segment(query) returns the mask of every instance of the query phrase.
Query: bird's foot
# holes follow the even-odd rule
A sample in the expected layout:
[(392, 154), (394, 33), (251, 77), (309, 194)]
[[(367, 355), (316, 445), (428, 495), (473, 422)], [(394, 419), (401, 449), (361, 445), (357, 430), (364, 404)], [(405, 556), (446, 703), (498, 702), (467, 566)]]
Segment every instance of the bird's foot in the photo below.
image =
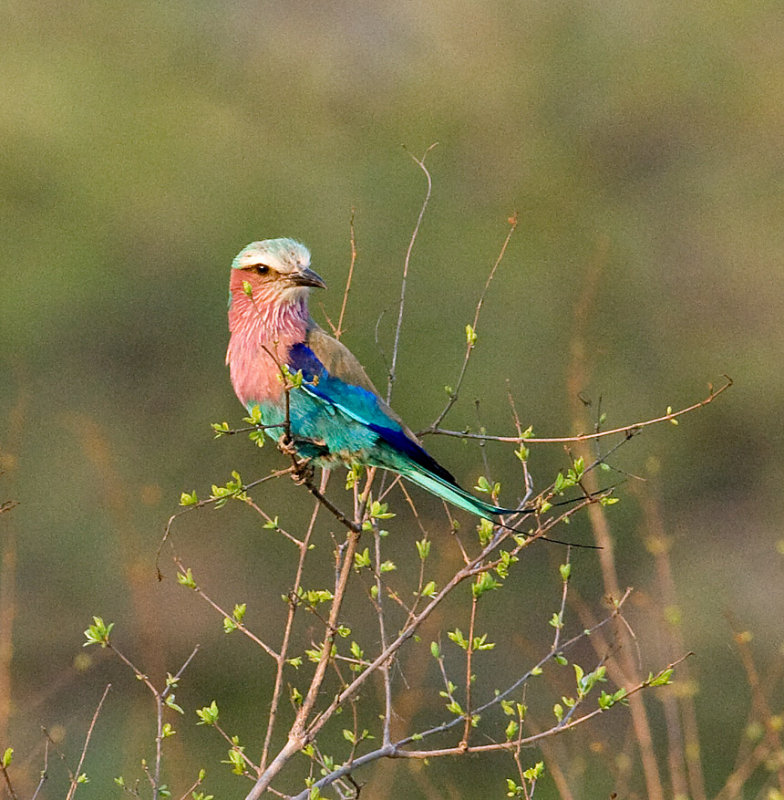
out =
[(314, 468), (311, 463), (310, 459), (299, 459), (297, 449), (292, 438), (285, 433), (279, 439), (277, 443), (278, 449), (285, 455), (289, 456), (292, 460), (293, 464), (292, 469), (292, 478), (297, 485), (301, 485), (311, 482), (314, 474)]
[(311, 463), (308, 460), (304, 460), (296, 463), (292, 472), (292, 479), (295, 484), (299, 485), (311, 483), (313, 479), (315, 471)]
[(293, 439), (285, 433), (278, 440), (277, 445), (279, 450), (285, 455), (291, 456), (293, 458), (297, 456), (297, 451)]

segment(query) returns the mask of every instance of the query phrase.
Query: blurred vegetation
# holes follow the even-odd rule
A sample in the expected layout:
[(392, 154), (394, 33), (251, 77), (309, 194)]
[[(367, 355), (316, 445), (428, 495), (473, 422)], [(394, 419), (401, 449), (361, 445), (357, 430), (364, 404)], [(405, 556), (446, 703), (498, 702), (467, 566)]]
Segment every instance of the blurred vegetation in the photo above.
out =
[[(685, 644), (697, 653), (698, 713), (705, 730), (726, 732), (702, 742), (709, 791), (719, 788), (744, 730), (750, 697), (724, 612), (755, 632), (759, 657), (774, 660), (782, 639), (781, 470), (784, 337), (784, 192), (784, 22), (778, 2), (575, 2), (217, 3), (151, 0), (122, 4), (9, 1), (0, 10), (0, 239), (4, 251), (0, 295), (0, 497), (20, 504), (0, 518), (0, 542), (16, 556), (10, 737), (34, 772), (41, 767), (40, 723), (61, 730), (75, 753), (107, 678), (115, 684), (101, 717), (113, 736), (98, 741), (84, 798), (104, 796), (106, 781), (136, 761), (152, 730), (149, 704), (131, 676), (81, 648), (82, 632), (94, 613), (116, 621), (137, 661), (154, 675), (177, 668), (197, 640), (205, 644), (180, 695), (199, 707), (220, 690), (223, 709), (256, 707), (265, 679), (253, 654), (224, 661), (221, 627), (195, 611), (171, 580), (155, 582), (154, 551), (181, 490), (203, 489), (237, 469), (250, 480), (278, 463), (272, 448), (258, 453), (239, 437), (213, 442), (208, 423), (242, 416), (223, 367), (228, 266), (235, 252), (252, 239), (289, 235), (305, 241), (331, 290), (318, 297), (335, 320), (349, 263), (349, 219), (354, 208), (359, 253), (344, 339), (383, 385), (403, 257), (424, 188), (421, 174), (399, 145), (418, 155), (438, 140), (429, 158), (434, 196), (415, 249), (394, 406), (415, 429), (429, 423), (445, 401), (443, 386), (454, 382), (474, 304), (515, 209), (521, 223), (490, 293), (474, 360), (451, 426), (479, 424), (498, 432), (511, 430), (506, 380), (523, 421), (542, 436), (571, 433), (566, 377), (577, 301), (593, 268), (600, 272), (588, 324), (584, 396), (608, 413), (608, 425), (632, 422), (699, 399), (726, 372), (737, 384), (721, 401), (670, 430), (655, 429), (625, 449), (619, 464), (650, 479), (671, 537)], [(246, 517), (230, 509), (192, 519), (186, 534), (191, 557), (259, 615), (269, 610), (264, 584), (283, 557)], [(641, 512), (630, 497), (613, 516), (622, 581), (644, 588), (652, 566), (636, 534)], [(427, 446), (469, 486), (482, 467), (477, 449), (432, 438)], [(295, 486), (279, 486), (268, 499), (297, 525), (309, 512)], [(533, 477), (545, 483), (566, 456), (553, 447), (533, 451)], [(446, 785), (497, 791), (456, 763)], [(489, 449), (506, 491), (515, 494), (514, 460)], [(519, 608), (535, 609), (546, 580), (533, 577)], [(186, 747), (217, 751), (202, 729), (194, 729)], [(551, 561), (544, 550), (531, 560), (533, 571)], [(404, 769), (384, 767), (403, 786)]]

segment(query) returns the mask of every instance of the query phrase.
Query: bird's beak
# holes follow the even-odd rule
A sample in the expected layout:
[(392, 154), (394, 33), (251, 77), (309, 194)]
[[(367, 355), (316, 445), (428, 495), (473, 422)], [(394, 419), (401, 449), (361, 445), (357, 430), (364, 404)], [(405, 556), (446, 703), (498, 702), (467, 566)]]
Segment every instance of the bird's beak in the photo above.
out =
[(322, 278), (314, 271), (308, 268), (306, 268), (298, 272), (290, 274), (289, 277), (290, 282), (297, 286), (305, 286), (321, 288), (326, 288), (326, 284)]

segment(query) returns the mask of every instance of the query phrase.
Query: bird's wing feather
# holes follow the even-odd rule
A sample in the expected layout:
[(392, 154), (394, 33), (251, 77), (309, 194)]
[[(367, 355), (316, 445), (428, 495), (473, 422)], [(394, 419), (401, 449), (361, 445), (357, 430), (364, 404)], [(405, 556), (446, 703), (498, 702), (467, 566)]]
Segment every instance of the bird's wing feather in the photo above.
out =
[(372, 393), (377, 399), (378, 406), (382, 413), (398, 424), (408, 438), (419, 445), (419, 441), (414, 433), (381, 397), (359, 361), (347, 347), (327, 333), (314, 322), (308, 330), (305, 343), (324, 366), (331, 377), (337, 378), (345, 383), (361, 387)]
[[(332, 373), (312, 346), (312, 338), (307, 345), (297, 345), (291, 348), (289, 355), (289, 364), (291, 368), (302, 371), (305, 380), (301, 388), (311, 396), (337, 409), (347, 417), (372, 432), (390, 448), (389, 452), (405, 458), (437, 476), (441, 480), (456, 486), (455, 478), (423, 449), (416, 438), (375, 391), (360, 384), (348, 382), (345, 376), (355, 374), (344, 372), (342, 376)], [(319, 343), (335, 351), (334, 345), (340, 345), (342, 358), (351, 360), (365, 374), (355, 357), (337, 341), (324, 334)], [(390, 463), (382, 465), (397, 469), (399, 465)], [(342, 363), (336, 359), (330, 363)]]

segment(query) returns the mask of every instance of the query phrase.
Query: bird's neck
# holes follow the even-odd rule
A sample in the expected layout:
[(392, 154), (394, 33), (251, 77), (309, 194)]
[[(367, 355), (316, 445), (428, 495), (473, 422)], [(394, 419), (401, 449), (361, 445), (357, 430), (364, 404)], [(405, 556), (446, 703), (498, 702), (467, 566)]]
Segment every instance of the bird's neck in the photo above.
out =
[(305, 297), (300, 297), (289, 302), (270, 296), (266, 297), (257, 289), (251, 297), (246, 294), (241, 284), (235, 288), (233, 279), (231, 289), (231, 302), (229, 313), (230, 338), (226, 358), (234, 390), (242, 404), (247, 407), (254, 403), (282, 402), (284, 390), (279, 366), (287, 362), (290, 347), (305, 340), (310, 318)]

